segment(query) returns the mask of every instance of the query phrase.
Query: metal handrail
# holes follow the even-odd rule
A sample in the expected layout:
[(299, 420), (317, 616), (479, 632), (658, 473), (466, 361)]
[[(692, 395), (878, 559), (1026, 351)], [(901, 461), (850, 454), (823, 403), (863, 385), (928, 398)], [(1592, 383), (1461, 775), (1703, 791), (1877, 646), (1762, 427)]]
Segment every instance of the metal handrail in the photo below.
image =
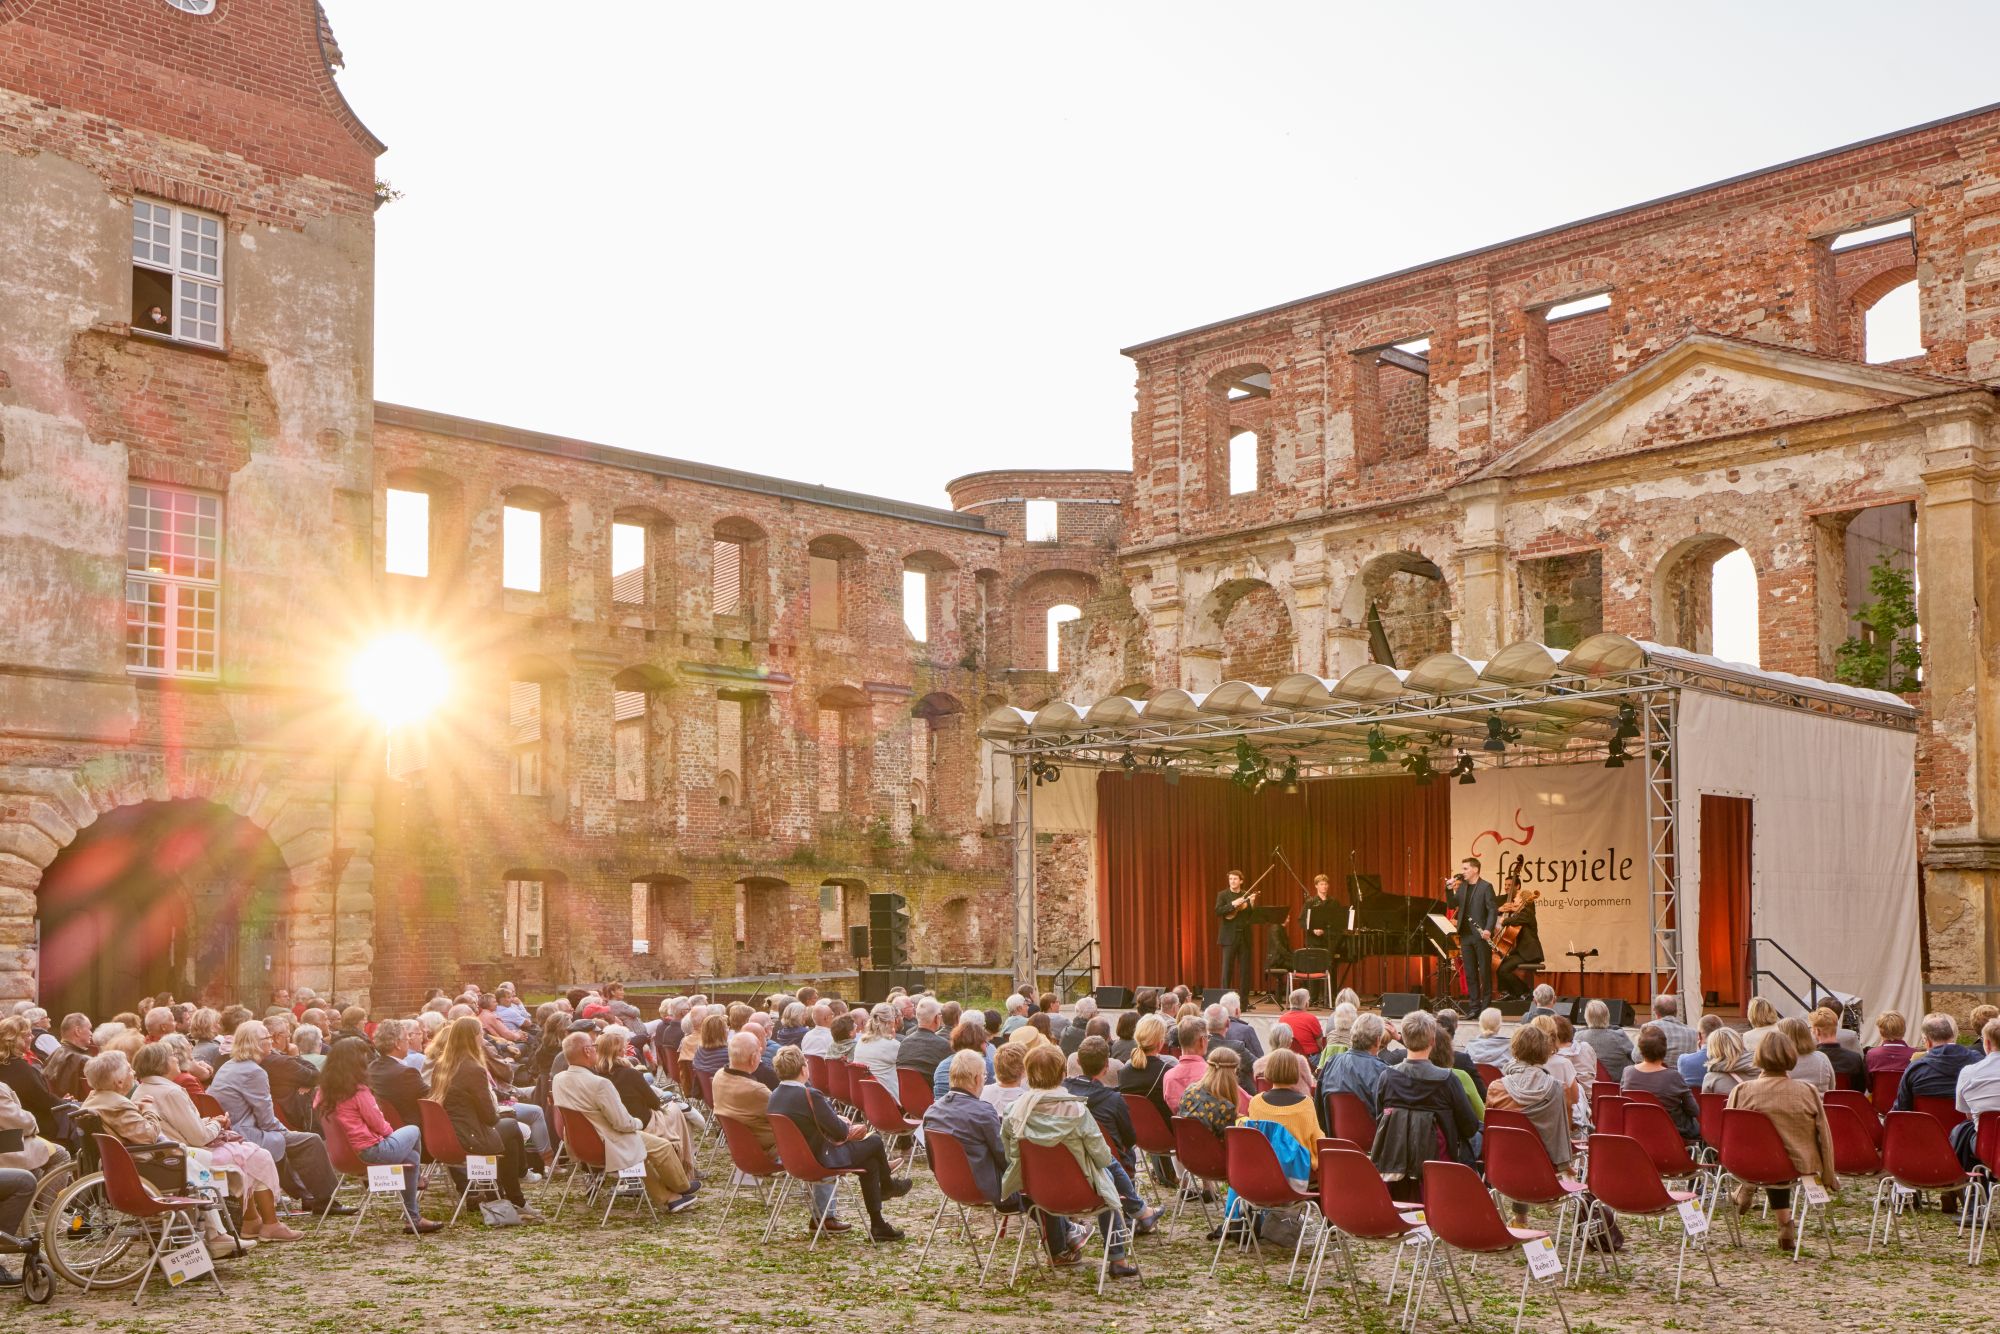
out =
[(1060, 1000), (1068, 1000), (1066, 976), (1081, 955), (1090, 954), (1091, 958), (1078, 973), (1078, 977), (1085, 981), (1087, 985), (1091, 982), (1099, 966), (1095, 958), (1095, 951), (1099, 942), (1095, 937), (1080, 945), (1056, 971), (1052, 980), (1052, 989)]
[[(1751, 991), (1756, 993), (1758, 977), (1768, 977), (1803, 1010), (1810, 1011), (1821, 997), (1832, 997), (1835, 993), (1808, 968), (1776, 940), (1764, 937), (1751, 937), (1748, 941), (1748, 979)], [(1759, 944), (1769, 946), (1780, 954), (1804, 975), (1815, 1000), (1810, 1001), (1798, 995), (1785, 980), (1773, 971), (1760, 967), (1758, 959)]]

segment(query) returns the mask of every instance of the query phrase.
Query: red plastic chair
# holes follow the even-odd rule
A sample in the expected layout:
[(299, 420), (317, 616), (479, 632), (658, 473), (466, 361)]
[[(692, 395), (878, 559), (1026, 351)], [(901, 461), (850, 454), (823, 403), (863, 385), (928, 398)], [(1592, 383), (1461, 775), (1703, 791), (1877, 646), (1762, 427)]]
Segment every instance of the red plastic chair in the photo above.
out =
[(1846, 1108), (1856, 1115), (1863, 1129), (1879, 1149), (1881, 1139), (1881, 1124), (1879, 1115), (1866, 1095), (1853, 1090), (1835, 1089), (1822, 1094), (1822, 1101), (1829, 1111), (1836, 1107)]
[(900, 1105), (876, 1079), (862, 1072), (856, 1072), (852, 1082), (860, 1097), (862, 1115), (869, 1125), (885, 1138), (885, 1147), (892, 1147), (898, 1137), (913, 1142), (913, 1133), (920, 1123), (907, 1117)]
[(1333, 1136), (1355, 1142), (1364, 1154), (1372, 1149), (1376, 1124), (1365, 1103), (1355, 1094), (1343, 1092), (1332, 1092), (1326, 1096)]
[(1700, 1113), (1700, 1126), (1702, 1139), (1711, 1158), (1719, 1158), (1723, 1131), (1723, 1113), (1727, 1107), (1727, 1095), (1723, 1093), (1696, 1093), (1696, 1098)]
[[(94, 1135), (107, 1202), (118, 1212), (138, 1220), (152, 1248), (133, 1301), (139, 1305), (152, 1274), (168, 1252), (189, 1244), (202, 1245), (202, 1237), (194, 1218), (212, 1204), (205, 1198), (175, 1195), (155, 1196), (145, 1185), (125, 1144), (113, 1135)], [(209, 1272), (219, 1294), (223, 1288), (212, 1264)], [(87, 1291), (91, 1285), (87, 1279), (84, 1286)]]
[(1269, 1092), (1272, 1086), (1269, 1080), (1261, 1075), (1253, 1075), (1254, 1092), (1259, 1095)]
[(1623, 1133), (1623, 1115), (1628, 1101), (1621, 1096), (1607, 1096), (1596, 1098), (1593, 1107), (1593, 1129), (1595, 1134), (1616, 1135)]
[(1875, 1136), (1879, 1133), (1879, 1122), (1873, 1135), (1866, 1126), (1875, 1120), (1872, 1109), (1864, 1115), (1857, 1114), (1849, 1107), (1829, 1104), (1826, 1109), (1833, 1140), (1836, 1172), (1842, 1177), (1879, 1175), (1882, 1169), (1880, 1150)]
[(1589, 1089), (1592, 1126), (1598, 1125), (1598, 1106), (1602, 1099), (1609, 1097), (1623, 1097), (1623, 1090), (1616, 1081), (1598, 1079), (1592, 1082)]
[[(1583, 1183), (1558, 1174), (1539, 1135), (1533, 1129), (1492, 1122), (1485, 1131), (1484, 1148), (1488, 1184), (1505, 1199), (1526, 1207), (1555, 1205), (1558, 1211), (1554, 1239), (1561, 1250), (1567, 1227), (1571, 1252), (1578, 1246), (1581, 1230), (1578, 1225), (1587, 1196)], [(1574, 1257), (1565, 1260), (1566, 1272)]]
[(1868, 1074), (1869, 1098), (1879, 1117), (1885, 1118), (1892, 1111), (1904, 1071), (1879, 1071)]
[[(1304, 1212), (1314, 1204), (1313, 1193), (1293, 1186), (1282, 1170), (1274, 1147), (1262, 1132), (1241, 1125), (1226, 1128), (1223, 1139), (1227, 1178), (1234, 1196), (1225, 1211), (1222, 1230), (1210, 1271), (1211, 1277), (1229, 1238), (1229, 1225), (1234, 1215), (1249, 1223), (1251, 1210), (1292, 1211), (1301, 1215), (1301, 1225), (1286, 1280), (1288, 1286), (1297, 1270), (1300, 1252), (1305, 1237)], [(1254, 1245), (1254, 1230), (1247, 1229)]]
[[(1306, 1316), (1310, 1314), (1328, 1250), (1336, 1246), (1348, 1280), (1348, 1290), (1358, 1318), (1366, 1323), (1360, 1304), (1360, 1282), (1352, 1244), (1365, 1241), (1391, 1242), (1396, 1246), (1387, 1302), (1394, 1303), (1405, 1248), (1412, 1244), (1428, 1247), (1428, 1234), (1423, 1231), (1422, 1212), (1400, 1208), (1366, 1154), (1322, 1145), (1319, 1154), (1319, 1208), (1324, 1222), (1308, 1267)], [(1405, 1299), (1406, 1312), (1414, 1296), (1421, 1250), (1411, 1270), (1411, 1283)]]
[(1958, 1110), (1954, 1098), (1917, 1095), (1912, 1098), (1912, 1111), (1929, 1116), (1936, 1120), (1947, 1135), (1959, 1125), (1967, 1120), (1966, 1115)]
[(933, 1081), (915, 1070), (899, 1068), (897, 1072), (898, 1086), (898, 1100), (905, 1116), (920, 1122), (924, 1114), (935, 1100)]
[[(719, 1120), (723, 1139), (732, 1164), (736, 1169), (717, 1230), (719, 1236), (746, 1177), (762, 1183), (784, 1176), (784, 1168), (762, 1145), (752, 1127), (734, 1117), (720, 1116)], [(771, 1197), (768, 1187), (760, 1184), (759, 1188), (772, 1202), (761, 1238), (767, 1240), (776, 1220), (775, 1197)]]
[[(1976, 1185), (1960, 1165), (1946, 1133), (1936, 1118), (1917, 1111), (1891, 1111), (1884, 1121), (1883, 1162), (1884, 1173), (1875, 1193), (1868, 1250), (1872, 1253), (1876, 1228), (1885, 1200), (1889, 1203), (1889, 1217), (1882, 1225), (1885, 1245), (1893, 1236), (1900, 1241), (1899, 1219), (1905, 1194), (1921, 1191), (1957, 1192)], [(1973, 1246), (1981, 1239), (1975, 1234)]]
[[(1058, 1145), (1039, 1145), (1022, 1138), (1018, 1143), (1023, 1192), (1031, 1202), (1031, 1215), (1097, 1222), (1100, 1215), (1109, 1214), (1108, 1227), (1097, 1227), (1102, 1243), (1097, 1290), (1101, 1296), (1108, 1269), (1113, 1239), (1122, 1233), (1129, 1243), (1133, 1227), (1120, 1211), (1108, 1210), (1095, 1184), (1088, 1179), (1068, 1148)], [(1020, 1233), (1010, 1285), (1017, 1279), (1023, 1250), (1029, 1234), (1038, 1230), (1029, 1226)]]
[(1502, 1072), (1497, 1066), (1483, 1062), (1475, 1062), (1475, 1080), (1482, 1099), (1493, 1083), (1502, 1079)]
[(465, 1172), (468, 1156), (444, 1107), (440, 1103), (424, 1098), (418, 1105), (422, 1143), (432, 1160), (448, 1168), (457, 1168), (464, 1176), (464, 1186), (460, 1191), (449, 1222), (456, 1222), (465, 1204), (475, 1189), (495, 1199), (501, 1198), (497, 1182), (473, 1182)]
[(827, 1181), (835, 1182), (836, 1200), (830, 1201), (828, 1210), (816, 1219), (809, 1250), (815, 1247), (827, 1220), (834, 1212), (840, 1182), (860, 1175), (860, 1168), (831, 1168), (820, 1163), (803, 1134), (788, 1116), (772, 1115), (769, 1119), (773, 1132), (778, 1159), (785, 1173), (777, 1203), (773, 1208), (774, 1216), (788, 1197), (791, 1185), (795, 1182), (807, 1188), (809, 1195), (812, 1186)]
[(205, 1118), (217, 1118), (225, 1115), (225, 1110), (217, 1099), (207, 1092), (191, 1092), (191, 1099), (198, 1115)]
[(1664, 1180), (1687, 1179), (1700, 1194), (1706, 1195), (1702, 1180), (1710, 1171), (1710, 1167), (1691, 1157), (1678, 1129), (1664, 1106), (1656, 1102), (1628, 1102), (1623, 1110), (1624, 1134), (1639, 1141)]
[(677, 1048), (666, 1047), (659, 1050), (659, 1061), (661, 1070), (671, 1082), (685, 1090), (681, 1077), (681, 1067)]
[(839, 1105), (858, 1112), (857, 1099), (852, 1087), (854, 1075), (852, 1066), (844, 1058), (829, 1057), (826, 1062), (828, 1079), (831, 1086), (828, 1096)]
[[(1175, 1159), (1180, 1170), (1200, 1182), (1205, 1191), (1195, 1191), (1193, 1197), (1200, 1202), (1205, 1223), (1209, 1215), (1206, 1194), (1226, 1191), (1228, 1174), (1227, 1157), (1222, 1140), (1201, 1123), (1190, 1118), (1173, 1116), (1169, 1124), (1175, 1147)], [(1175, 1219), (1184, 1211), (1189, 1195), (1184, 1192), (1177, 1205)]]
[(957, 1137), (934, 1127), (926, 1127), (927, 1156), (942, 1197), (911, 1276), (921, 1273), (931, 1245), (947, 1208), (956, 1206), (961, 1224), (970, 1231), (970, 1210), (990, 1210), (996, 1214), (992, 1238), (981, 1264), (978, 1283), (983, 1287), (1003, 1232), (996, 1207), (979, 1186), (963, 1144)]
[[(1157, 1106), (1142, 1094), (1127, 1092), (1122, 1095), (1134, 1130), (1135, 1147), (1150, 1158), (1166, 1160), (1171, 1171), (1176, 1153), (1176, 1147), (1173, 1133)], [(1177, 1171), (1173, 1181), (1161, 1180), (1160, 1184), (1179, 1191)], [(1155, 1169), (1156, 1178), (1162, 1175)]]
[(1978, 1209), (1968, 1225), (1976, 1227), (1973, 1239), (1971, 1263), (1977, 1265), (1983, 1258), (1983, 1250), (1995, 1203), (1996, 1185), (2000, 1185), (2000, 1110), (1979, 1112), (1976, 1123), (1974, 1153), (1980, 1168), (1976, 1175), (1981, 1181)]
[[(1586, 1181), (1593, 1200), (1615, 1213), (1645, 1218), (1678, 1212), (1681, 1204), (1699, 1199), (1694, 1192), (1668, 1189), (1661, 1179), (1643, 1145), (1628, 1136), (1599, 1134), (1591, 1138)], [(1676, 1272), (1675, 1301), (1679, 1299), (1690, 1236), (1683, 1225)], [(1716, 1287), (1721, 1287), (1703, 1234), (1696, 1244), (1709, 1268)]]
[[(1762, 1188), (1789, 1188), (1797, 1185), (1800, 1175), (1771, 1119), (1762, 1112), (1744, 1108), (1730, 1108), (1725, 1111), (1721, 1164), (1724, 1171), (1745, 1185)], [(1795, 1233), (1794, 1260), (1802, 1247), (1807, 1213), (1811, 1206), (1801, 1190), (1793, 1190), (1793, 1206), (1797, 1216)]]
[(1519, 1111), (1496, 1108), (1489, 1103), (1485, 1109), (1484, 1124), (1487, 1129), (1502, 1127), (1523, 1131), (1532, 1134), (1538, 1134), (1533, 1124), (1527, 1116)]
[[(367, 1216), (376, 1194), (368, 1185), (369, 1169), (354, 1150), (339, 1122), (331, 1115), (322, 1118), (322, 1139), (330, 1164), (340, 1176), (357, 1180), (363, 1187), (363, 1202), (349, 1233), (349, 1242), (354, 1239)], [(323, 1225), (329, 1215), (338, 1190), (330, 1194), (320, 1221)], [(399, 1197), (397, 1203), (400, 1212), (403, 1200)]]
[(828, 1059), (822, 1055), (806, 1055), (807, 1078), (809, 1085), (831, 1099), (837, 1099), (828, 1067)]
[[(1437, 1242), (1427, 1249), (1426, 1268), (1430, 1267), (1441, 1243), (1469, 1325), (1472, 1321), (1470, 1306), (1451, 1256), (1454, 1251), (1473, 1255), (1502, 1253), (1551, 1237), (1547, 1231), (1512, 1227), (1502, 1219), (1483, 1183), (1472, 1169), (1453, 1161), (1433, 1161), (1424, 1163), (1422, 1190), (1426, 1221)], [(1532, 1274), (1524, 1263), (1524, 1277), (1516, 1315), (1516, 1330), (1520, 1327)], [(1559, 1297), (1560, 1281), (1554, 1295), (1566, 1330), (1569, 1325)], [(1418, 1304), (1416, 1315), (1421, 1315), (1422, 1278), (1417, 1281)]]
[[(606, 1223), (618, 1197), (636, 1194), (644, 1203), (657, 1220), (657, 1212), (645, 1187), (643, 1176), (631, 1177), (611, 1174), (606, 1161), (606, 1147), (600, 1134), (586, 1114), (574, 1113), (563, 1117), (560, 1124), (564, 1143), (580, 1170), (591, 1178), (584, 1206), (590, 1207), (600, 1190), (608, 1190), (606, 1210), (600, 1219), (600, 1227)], [(555, 1217), (559, 1220), (577, 1176), (574, 1171), (566, 1182)]]

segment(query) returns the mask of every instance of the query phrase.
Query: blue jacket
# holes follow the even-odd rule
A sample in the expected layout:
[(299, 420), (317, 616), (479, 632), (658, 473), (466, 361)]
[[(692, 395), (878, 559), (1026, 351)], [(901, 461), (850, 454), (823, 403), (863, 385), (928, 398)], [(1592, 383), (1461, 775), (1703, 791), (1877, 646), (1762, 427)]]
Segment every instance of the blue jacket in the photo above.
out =
[(1360, 1098), (1366, 1105), (1371, 1116), (1380, 1116), (1379, 1090), (1382, 1080), (1389, 1067), (1375, 1051), (1363, 1052), (1348, 1051), (1335, 1056), (1323, 1072), (1320, 1085), (1322, 1096), (1335, 1092), (1350, 1093)]
[[(1313, 1166), (1311, 1157), (1290, 1130), (1276, 1122), (1261, 1120), (1241, 1120), (1236, 1125), (1259, 1132), (1272, 1144), (1283, 1174), (1291, 1181), (1302, 1183), (1309, 1181)], [(1225, 1199), (1225, 1218), (1229, 1218), (1235, 1208), (1236, 1194), (1232, 1187)]]
[(1006, 1165), (1006, 1155), (1001, 1133), (1001, 1115), (992, 1105), (958, 1090), (949, 1090), (926, 1111), (923, 1118), (926, 1134), (937, 1132), (948, 1134), (963, 1146), (975, 1179), (988, 1201), (997, 1204), (1002, 1201), (1001, 1184)]
[(1894, 1104), (1894, 1110), (1914, 1110), (1914, 1096), (1920, 1096), (1955, 1099), (1959, 1074), (1966, 1067), (1983, 1059), (1981, 1047), (1952, 1044), (1930, 1049), (1918, 1059), (1913, 1059), (1904, 1071)]

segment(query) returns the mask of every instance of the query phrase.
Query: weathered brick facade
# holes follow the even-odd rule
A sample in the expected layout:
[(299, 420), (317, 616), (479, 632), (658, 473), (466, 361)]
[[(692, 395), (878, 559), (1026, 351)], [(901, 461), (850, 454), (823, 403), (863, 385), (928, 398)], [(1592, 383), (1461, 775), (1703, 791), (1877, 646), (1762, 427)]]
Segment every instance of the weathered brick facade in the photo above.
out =
[[(1712, 566), (1739, 546), (1755, 565), (1762, 666), (1827, 678), (1865, 590), (1867, 555), (1885, 551), (1919, 572), (1926, 643), (1920, 785), (1931, 981), (2000, 988), (2000, 798), (1987, 775), (2000, 771), (1989, 668), (1997, 643), (1977, 608), (1992, 601), (1990, 489), (1998, 467), (1991, 386), (2000, 381), (2000, 114), (1988, 109), (1128, 348), (1139, 373), (1127, 542), (1118, 555), (1132, 606), (1099, 608), (1115, 624), (1080, 632), (1120, 657), (1117, 669), (1079, 665), (1099, 680), (1127, 674), (1123, 644), (1142, 636), (1149, 679), (1194, 689), (1297, 670), (1334, 674), (1374, 659), (1406, 666), (1445, 647), (1478, 659), (1516, 637), (1566, 644), (1600, 629), (1709, 649)], [(1864, 317), (1877, 300), (1915, 282), (1924, 353), (1868, 365)], [(1263, 462), (1255, 491), (1228, 495), (1222, 468), (1231, 435), (1256, 429)], [(1839, 237), (1900, 219), (1908, 231), (1839, 245)]]

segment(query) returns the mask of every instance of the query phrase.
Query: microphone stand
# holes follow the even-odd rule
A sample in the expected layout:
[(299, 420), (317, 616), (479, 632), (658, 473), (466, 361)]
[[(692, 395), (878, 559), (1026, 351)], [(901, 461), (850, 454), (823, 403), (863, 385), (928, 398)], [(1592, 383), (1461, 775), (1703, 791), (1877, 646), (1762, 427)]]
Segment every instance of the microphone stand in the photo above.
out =
[(1585, 970), (1585, 961), (1589, 958), (1598, 956), (1599, 952), (1595, 947), (1587, 951), (1570, 950), (1565, 952), (1568, 957), (1574, 958), (1577, 962), (1578, 985), (1577, 994), (1580, 1001), (1588, 999), (1586, 995), (1584, 986)]

